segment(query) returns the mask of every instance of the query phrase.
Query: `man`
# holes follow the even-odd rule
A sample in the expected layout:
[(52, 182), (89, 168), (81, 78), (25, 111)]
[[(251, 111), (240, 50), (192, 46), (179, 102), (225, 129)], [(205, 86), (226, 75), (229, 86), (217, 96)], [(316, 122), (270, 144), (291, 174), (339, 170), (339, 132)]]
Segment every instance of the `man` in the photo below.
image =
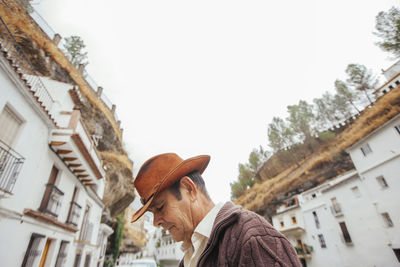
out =
[(154, 216), (154, 225), (169, 231), (175, 241), (183, 241), (182, 248), (185, 254), (179, 265), (189, 267), (196, 266), (229, 266), (233, 267), (242, 266), (301, 266), (294, 249), (286, 238), (272, 227), (264, 218), (252, 212), (242, 209), (231, 202), (215, 205), (208, 195), (203, 179), (201, 175), (206, 168), (210, 160), (210, 156), (202, 155), (184, 160), (174, 153), (166, 153), (151, 158), (142, 165), (135, 180), (134, 184), (141, 198), (143, 206), (133, 215), (132, 222), (136, 221), (147, 211), (151, 211)]

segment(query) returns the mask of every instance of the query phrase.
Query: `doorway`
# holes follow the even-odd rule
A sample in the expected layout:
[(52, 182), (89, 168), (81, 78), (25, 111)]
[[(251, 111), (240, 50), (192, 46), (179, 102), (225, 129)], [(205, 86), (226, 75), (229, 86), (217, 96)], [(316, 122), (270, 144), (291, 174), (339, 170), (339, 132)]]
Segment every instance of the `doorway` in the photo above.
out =
[(52, 240), (51, 239), (47, 239), (43, 251), (39, 266), (40, 267), (44, 267), (45, 265), (48, 253)]

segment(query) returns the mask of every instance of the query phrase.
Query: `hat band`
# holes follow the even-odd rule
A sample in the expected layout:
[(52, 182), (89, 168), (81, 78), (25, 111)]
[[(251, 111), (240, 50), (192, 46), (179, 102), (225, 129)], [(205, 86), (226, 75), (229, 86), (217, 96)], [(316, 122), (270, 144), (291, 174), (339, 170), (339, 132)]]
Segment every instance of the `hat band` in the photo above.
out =
[(154, 193), (152, 194), (151, 194), (147, 200), (143, 198), (140, 198), (140, 200), (143, 206), (144, 205), (145, 205), (152, 196), (153, 198)]

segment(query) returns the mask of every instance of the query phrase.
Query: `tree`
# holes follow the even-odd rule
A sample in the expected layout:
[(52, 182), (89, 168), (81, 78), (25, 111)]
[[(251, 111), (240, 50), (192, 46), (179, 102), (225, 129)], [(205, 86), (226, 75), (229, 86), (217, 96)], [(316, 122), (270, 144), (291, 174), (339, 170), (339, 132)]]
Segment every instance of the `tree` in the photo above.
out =
[(256, 174), (259, 169), (270, 156), (270, 152), (266, 150), (263, 149), (262, 146), (259, 146), (259, 149), (253, 149), (249, 156), (249, 167), (253, 172), (255, 176)]
[(119, 256), (120, 252), (120, 247), (121, 241), (123, 237), (124, 221), (124, 212), (123, 212), (117, 217), (117, 221), (115, 225), (114, 232), (111, 237), (110, 243), (110, 247), (112, 250), (113, 265), (111, 266), (114, 266)]
[(358, 91), (363, 91), (365, 94), (369, 102), (369, 104), (373, 104), (368, 94), (368, 91), (376, 88), (378, 81), (374, 76), (364, 65), (356, 64), (349, 64), (346, 69), (345, 72), (347, 73), (348, 77), (347, 81), (349, 85), (353, 86), (354, 89)]
[(293, 133), (289, 127), (287, 125), (284, 120), (278, 117), (274, 117), (272, 121), (268, 126), (268, 134), (269, 146), (274, 150), (272, 151), (277, 152), (293, 144)]
[(234, 200), (238, 198), (243, 194), (246, 189), (239, 181), (234, 181), (236, 182), (230, 183), (231, 191), (231, 200)]
[(375, 25), (377, 32), (374, 32), (374, 34), (383, 39), (376, 44), (383, 50), (387, 52), (391, 52), (396, 58), (400, 57), (400, 9), (398, 8), (392, 7), (388, 12), (380, 11), (376, 17), (376, 25)]
[(245, 164), (239, 163), (238, 168), (239, 173), (238, 177), (238, 181), (234, 182), (230, 184), (231, 188), (231, 198), (232, 200), (236, 199), (241, 196), (244, 192), (245, 191), (254, 185), (255, 181), (255, 176), (254, 172), (250, 169), (249, 164)]
[(270, 156), (270, 152), (263, 149), (261, 145), (258, 149), (253, 149), (249, 156), (249, 162), (244, 164), (239, 163), (238, 168), (239, 173), (238, 177), (238, 181), (230, 183), (231, 189), (231, 198), (232, 200), (236, 199), (242, 195), (245, 191), (253, 186), (256, 182), (255, 177), (259, 169), (262, 165), (268, 158)]
[(343, 99), (356, 109), (357, 113), (361, 113), (355, 104), (355, 102), (357, 99), (358, 98), (356, 93), (352, 91), (352, 89), (348, 87), (346, 83), (340, 80), (336, 80), (335, 83), (335, 88), (338, 96), (342, 99)]
[(80, 36), (71, 36), (66, 38), (65, 37), (65, 42), (64, 47), (66, 50), (66, 54), (71, 62), (75, 67), (79, 67), (80, 64), (86, 65), (88, 64), (87, 57), (87, 52), (83, 52), (83, 50), (86, 46)]
[(333, 101), (333, 106), (335, 110), (335, 116), (337, 116), (337, 118), (347, 119), (348, 118), (352, 115), (351, 109), (347, 102), (348, 102), (346, 98), (342, 95), (338, 94), (335, 94)]
[(287, 119), (293, 132), (299, 134), (301, 141), (308, 142), (312, 136), (314, 131), (312, 127), (315, 121), (315, 117), (313, 111), (313, 106), (309, 104), (304, 100), (300, 100), (298, 105), (291, 105), (287, 107), (289, 115)]
[(319, 130), (323, 130), (328, 127), (332, 126), (337, 120), (336, 110), (335, 106), (334, 97), (331, 93), (327, 92), (325, 92), (321, 98), (317, 98), (313, 99), (314, 105), (316, 112), (315, 117), (319, 127)]

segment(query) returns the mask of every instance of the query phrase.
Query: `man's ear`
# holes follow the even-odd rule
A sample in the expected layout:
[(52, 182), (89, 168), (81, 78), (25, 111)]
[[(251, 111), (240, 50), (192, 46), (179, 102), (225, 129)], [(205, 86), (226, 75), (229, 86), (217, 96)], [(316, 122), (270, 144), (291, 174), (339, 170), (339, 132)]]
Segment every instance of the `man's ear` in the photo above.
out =
[(190, 199), (190, 200), (195, 201), (193, 200), (197, 199), (197, 194), (198, 192), (196, 184), (187, 176), (184, 176), (180, 181), (180, 186), (181, 192), (186, 193)]

